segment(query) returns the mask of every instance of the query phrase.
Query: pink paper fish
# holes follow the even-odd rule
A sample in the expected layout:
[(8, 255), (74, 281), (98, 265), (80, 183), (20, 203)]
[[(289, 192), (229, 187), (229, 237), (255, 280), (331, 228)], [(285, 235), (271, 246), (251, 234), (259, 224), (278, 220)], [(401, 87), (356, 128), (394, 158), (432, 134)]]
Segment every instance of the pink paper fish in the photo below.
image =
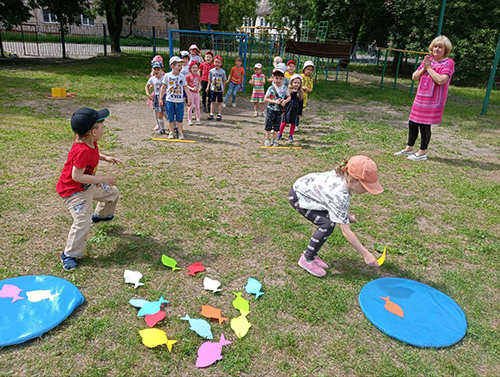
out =
[(160, 310), (156, 313), (151, 315), (145, 315), (145, 320), (147, 324), (150, 328), (155, 326), (157, 323), (161, 321), (165, 318), (166, 314), (165, 312)]
[(195, 276), (196, 273), (200, 272), (205, 271), (205, 267), (203, 266), (201, 262), (196, 262), (187, 267), (188, 268), (190, 272), (185, 273), (190, 275)]
[(23, 297), (19, 296), (19, 293), (23, 290), (14, 285), (6, 284), (5, 284), (0, 291), (0, 298), (10, 298), (14, 299), (10, 302), (13, 303), (20, 299), (26, 299)]
[(207, 367), (211, 365), (217, 361), (223, 359), (222, 352), (222, 346), (227, 345), (232, 343), (229, 341), (225, 340), (223, 333), (221, 333), (220, 342), (206, 342), (202, 344), (198, 350), (198, 357), (196, 361), (196, 367), (200, 368)]

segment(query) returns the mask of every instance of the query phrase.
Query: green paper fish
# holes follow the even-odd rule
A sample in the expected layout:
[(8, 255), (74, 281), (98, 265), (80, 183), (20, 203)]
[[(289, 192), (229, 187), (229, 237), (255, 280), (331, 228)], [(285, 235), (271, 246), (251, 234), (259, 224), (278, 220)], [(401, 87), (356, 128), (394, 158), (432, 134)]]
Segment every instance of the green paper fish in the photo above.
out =
[(177, 261), (163, 254), (161, 260), (164, 265), (171, 268), (172, 270), (173, 271), (182, 269), (178, 267), (177, 266)]
[(236, 292), (232, 291), (237, 297), (233, 300), (232, 305), (238, 310), (239, 310), (242, 315), (248, 314), (249, 312), (249, 301), (242, 297), (242, 292)]

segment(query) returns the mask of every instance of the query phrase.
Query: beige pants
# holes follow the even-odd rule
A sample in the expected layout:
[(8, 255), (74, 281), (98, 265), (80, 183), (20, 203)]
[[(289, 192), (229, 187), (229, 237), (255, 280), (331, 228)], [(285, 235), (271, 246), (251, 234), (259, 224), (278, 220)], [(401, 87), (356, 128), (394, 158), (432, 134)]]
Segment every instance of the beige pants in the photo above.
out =
[(68, 256), (76, 258), (80, 258), (83, 256), (91, 224), (91, 219), (93, 207), (93, 200), (96, 200), (98, 203), (96, 207), (95, 214), (101, 217), (109, 216), (114, 214), (119, 197), (119, 191), (115, 186), (111, 187), (98, 184), (100, 185), (91, 185), (86, 191), (77, 193), (69, 197), (63, 199), (73, 218), (73, 223), (69, 233), (64, 253)]

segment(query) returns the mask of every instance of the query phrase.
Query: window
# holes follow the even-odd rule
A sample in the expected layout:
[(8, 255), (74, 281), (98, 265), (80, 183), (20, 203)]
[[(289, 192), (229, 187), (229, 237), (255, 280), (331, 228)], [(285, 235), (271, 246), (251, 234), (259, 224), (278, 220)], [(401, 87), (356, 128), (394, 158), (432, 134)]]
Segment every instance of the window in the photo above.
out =
[(82, 25), (87, 26), (94, 26), (94, 19), (90, 17), (86, 16), (82, 14), (81, 17), (81, 21)]
[(43, 21), (46, 23), (57, 23), (57, 17), (53, 14), (48, 11), (49, 10), (44, 9), (42, 10), (43, 16)]
[(262, 17), (260, 20), (260, 26), (264, 26), (264, 20)]

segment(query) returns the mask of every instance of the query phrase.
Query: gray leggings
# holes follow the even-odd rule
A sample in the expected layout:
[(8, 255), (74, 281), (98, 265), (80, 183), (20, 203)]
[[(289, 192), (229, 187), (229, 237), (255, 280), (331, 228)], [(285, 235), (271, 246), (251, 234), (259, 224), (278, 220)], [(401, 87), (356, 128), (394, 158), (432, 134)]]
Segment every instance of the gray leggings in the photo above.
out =
[(305, 253), (305, 259), (309, 261), (314, 259), (318, 253), (319, 250), (333, 232), (335, 225), (330, 219), (327, 211), (312, 210), (304, 209), (299, 206), (297, 194), (292, 187), (289, 193), (289, 199), (290, 205), (309, 221), (318, 226), (317, 230), (312, 235)]

